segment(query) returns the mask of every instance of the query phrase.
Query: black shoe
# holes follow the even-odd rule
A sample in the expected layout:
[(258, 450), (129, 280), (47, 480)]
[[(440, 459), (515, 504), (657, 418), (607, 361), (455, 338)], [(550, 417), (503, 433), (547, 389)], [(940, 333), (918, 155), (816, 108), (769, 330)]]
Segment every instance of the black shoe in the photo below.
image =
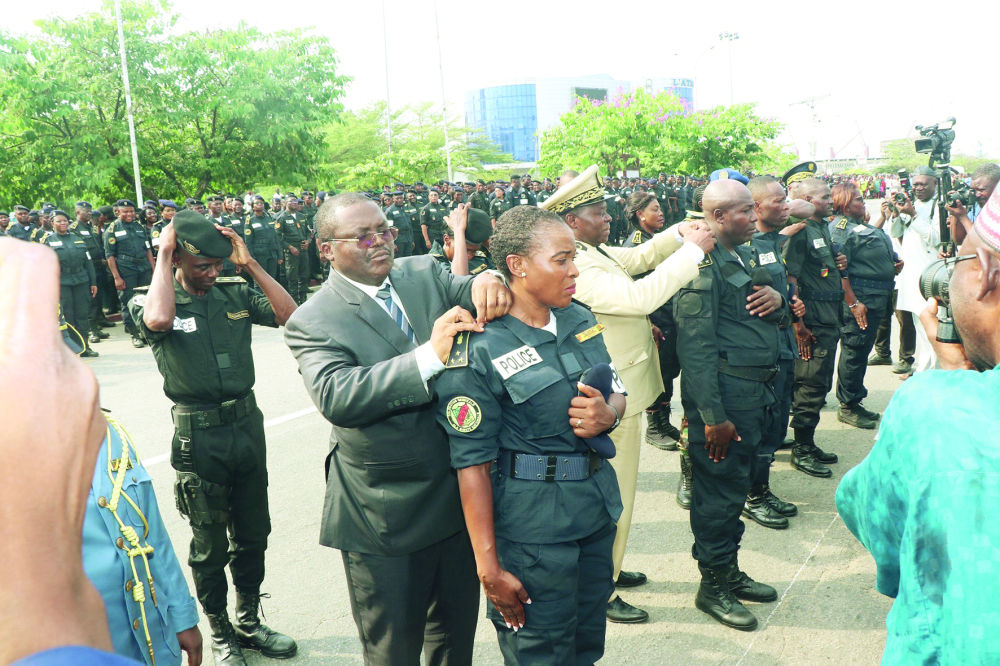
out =
[(724, 625), (743, 631), (753, 631), (757, 626), (757, 620), (750, 611), (743, 606), (730, 588), (727, 574), (730, 567), (709, 568), (699, 564), (702, 578), (695, 601), (696, 607)]
[(780, 500), (770, 489), (769, 484), (763, 485), (765, 500), (770, 504), (773, 509), (783, 516), (790, 517), (797, 515), (797, 506), (792, 503)]
[(133, 347), (138, 349), (146, 346), (145, 342), (139, 337), (133, 334), (132, 339), (132, 343)]
[(676, 494), (676, 501), (681, 508), (688, 510), (690, 509), (693, 483), (693, 470), (691, 461), (687, 451), (682, 451), (680, 457), (680, 477)]
[(107, 339), (111, 336), (102, 330), (99, 325), (92, 325), (90, 335), (95, 336), (101, 339)]
[(855, 410), (871, 419), (875, 420), (879, 420), (881, 418), (881, 414), (868, 409), (863, 405), (860, 402), (853, 406)]
[(811, 447), (812, 451), (812, 456), (819, 462), (826, 465), (836, 464), (839, 460), (837, 454), (825, 452), (813, 443)]
[(244, 593), (237, 590), (236, 605), (236, 612), (237, 622), (235, 626), (235, 632), (237, 640), (240, 646), (258, 651), (265, 657), (281, 659), (289, 658), (295, 655), (297, 650), (297, 643), (289, 637), (275, 631), (260, 622), (259, 609), (261, 595)]
[(246, 661), (235, 635), (234, 628), (230, 621), (227, 612), (223, 612), (216, 615), (207, 614), (211, 629), (212, 651), (217, 666), (246, 666)]
[(832, 476), (832, 471), (813, 456), (813, 452), (817, 447), (797, 442), (793, 447), (791, 461), (792, 467), (809, 475), (822, 478), (828, 478)]
[(867, 363), (868, 366), (873, 366), (892, 365), (892, 361), (891, 356), (878, 354), (873, 355), (875, 356), (870, 357)]
[(869, 417), (861, 408), (859, 404), (850, 405), (848, 404), (841, 404), (838, 410), (838, 421), (860, 429), (875, 429), (878, 423), (877, 419)]
[(735, 556), (727, 571), (727, 581), (734, 596), (742, 600), (764, 603), (776, 601), (778, 597), (776, 589), (768, 585), (754, 581), (744, 572), (739, 569), (737, 558)]
[(648, 613), (641, 609), (635, 607), (622, 600), (620, 596), (617, 596), (608, 603), (607, 612), (607, 620), (616, 623), (641, 623), (648, 620)]
[(789, 525), (788, 518), (775, 511), (765, 497), (763, 486), (756, 486), (751, 489), (741, 514), (764, 527), (775, 529), (786, 529)]
[[(677, 443), (680, 433), (674, 427), (673, 431), (677, 432), (677, 437), (671, 437), (665, 430), (663, 426), (664, 421), (670, 416), (668, 410), (665, 417), (661, 408), (654, 411), (647, 411), (647, 427), (645, 435), (646, 442), (659, 449), (669, 451), (677, 450)], [(669, 421), (665, 422), (669, 427)]]
[(85, 358), (94, 358), (99, 357), (99, 353), (93, 350), (93, 349), (89, 347), (79, 354), (80, 357)]
[(644, 573), (638, 572), (628, 572), (624, 570), (620, 572), (615, 584), (618, 588), (626, 588), (639, 586), (647, 582), (647, 577)]
[(97, 321), (98, 325), (102, 328), (115, 328), (116, 324), (106, 319), (101, 319), (103, 320)]
[(791, 436), (787, 436), (778, 447), (780, 449), (791, 449), (794, 444), (794, 438)]
[(88, 337), (88, 342), (91, 344), (95, 344), (100, 343), (102, 338), (101, 338), (93, 332), (91, 332)]

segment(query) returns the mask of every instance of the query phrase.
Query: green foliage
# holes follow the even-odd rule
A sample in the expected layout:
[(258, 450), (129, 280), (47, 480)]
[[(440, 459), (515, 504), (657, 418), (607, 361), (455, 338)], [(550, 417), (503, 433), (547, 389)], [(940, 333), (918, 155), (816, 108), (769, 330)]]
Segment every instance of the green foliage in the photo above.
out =
[(918, 166), (927, 164), (927, 156), (916, 153), (913, 139), (899, 139), (887, 143), (882, 152), (886, 162), (878, 168), (884, 173), (896, 172), (900, 169), (912, 170)]
[(628, 168), (639, 169), (645, 176), (660, 171), (705, 174), (719, 168), (729, 167), (744, 171), (777, 172), (794, 164), (795, 156), (784, 147), (774, 143), (783, 126), (774, 119), (759, 118), (755, 113), (753, 104), (742, 104), (686, 114), (676, 95), (665, 92), (652, 96), (640, 89), (631, 93), (622, 93), (605, 102), (579, 98), (573, 109), (562, 116), (559, 125), (543, 134), (540, 152), (542, 169), (547, 173), (556, 173), (566, 168), (581, 169), (592, 163), (601, 164), (603, 173), (614, 173)]
[[(266, 34), (244, 23), (231, 30), (175, 34), (176, 18), (166, 0), (128, 0), (122, 8), (144, 197), (199, 197), (216, 190), (236, 191), (260, 179), (297, 182), (315, 177), (324, 152), (323, 132), (343, 109), (339, 102), (349, 78), (337, 74), (338, 58), (326, 39), (299, 30)], [(105, 0), (100, 11), (75, 18), (39, 21), (39, 38), (0, 33), (0, 97), (6, 101), (0, 112), (0, 200), (29, 202), (42, 198), (68, 201), (84, 196), (104, 202), (135, 191), (113, 1)]]

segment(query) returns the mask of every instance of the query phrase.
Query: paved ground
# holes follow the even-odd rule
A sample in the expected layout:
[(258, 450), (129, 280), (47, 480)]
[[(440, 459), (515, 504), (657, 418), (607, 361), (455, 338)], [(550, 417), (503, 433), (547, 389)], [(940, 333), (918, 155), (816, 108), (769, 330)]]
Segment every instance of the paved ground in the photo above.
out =
[[(814, 479), (790, 468), (788, 450), (780, 450), (772, 474), (772, 487), (782, 498), (799, 504), (800, 514), (786, 531), (774, 531), (749, 523), (741, 552), (741, 565), (752, 576), (778, 588), (782, 598), (772, 604), (748, 604), (762, 622), (757, 632), (743, 633), (720, 626), (693, 607), (699, 573), (689, 553), (692, 541), (687, 514), (676, 505), (674, 497), (679, 471), (677, 454), (643, 447), (636, 510), (625, 567), (647, 573), (650, 583), (622, 594), (625, 599), (651, 612), (650, 622), (642, 625), (609, 625), (605, 664), (649, 664), (784, 666), (822, 664), (878, 664), (885, 640), (885, 617), (891, 602), (874, 591), (874, 564), (838, 518), (832, 498), (840, 477), (863, 458), (871, 447), (874, 432), (852, 429), (836, 421), (836, 399), (831, 395), (817, 435), (818, 445), (841, 456), (833, 479)], [(299, 640), (299, 655), (289, 663), (345, 665), (362, 663), (359, 643), (349, 607), (340, 554), (317, 544), (324, 486), (323, 461), (327, 451), (328, 425), (313, 409), (279, 331), (258, 328), (255, 332), (256, 394), (267, 421), (272, 529), (264, 590), (273, 596), (264, 605), (267, 623)], [(149, 349), (134, 350), (118, 326), (111, 339), (96, 346), (102, 357), (89, 361), (102, 384), (102, 402), (131, 432), (154, 480), (160, 506), (179, 558), (185, 563), (190, 529), (174, 509), (172, 494), (173, 473), (166, 459), (171, 433), (167, 401)], [(900, 381), (885, 367), (870, 368), (868, 407), (882, 412)], [(502, 663), (491, 625), (480, 619), (475, 664), (479, 665)], [(202, 621), (207, 664), (214, 663), (207, 647), (207, 623)], [(251, 652), (253, 665), (268, 662)]]

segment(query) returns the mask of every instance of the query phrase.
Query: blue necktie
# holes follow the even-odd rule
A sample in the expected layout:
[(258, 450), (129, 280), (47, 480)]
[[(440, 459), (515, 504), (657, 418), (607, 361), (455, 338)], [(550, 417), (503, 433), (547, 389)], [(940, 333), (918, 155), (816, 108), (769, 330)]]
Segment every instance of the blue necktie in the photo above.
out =
[(396, 304), (392, 298), (389, 283), (387, 282), (381, 287), (377, 293), (377, 297), (383, 301), (390, 315), (402, 331), (409, 339), (412, 343), (417, 344), (414, 333), (400, 307)]

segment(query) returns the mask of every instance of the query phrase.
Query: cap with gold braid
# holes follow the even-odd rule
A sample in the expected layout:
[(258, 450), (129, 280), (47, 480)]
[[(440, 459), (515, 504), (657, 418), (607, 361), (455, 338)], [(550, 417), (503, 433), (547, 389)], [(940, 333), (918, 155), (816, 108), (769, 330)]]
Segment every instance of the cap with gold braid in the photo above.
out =
[(606, 193), (603, 183), (599, 177), (597, 165), (591, 165), (585, 171), (568, 183), (560, 188), (549, 198), (537, 206), (542, 209), (557, 213), (562, 213), (578, 207), (598, 203), (615, 197), (616, 195)]
[(811, 161), (807, 161), (794, 166), (782, 176), (782, 182), (787, 186), (793, 183), (816, 177), (817, 171), (817, 166), (815, 162)]

